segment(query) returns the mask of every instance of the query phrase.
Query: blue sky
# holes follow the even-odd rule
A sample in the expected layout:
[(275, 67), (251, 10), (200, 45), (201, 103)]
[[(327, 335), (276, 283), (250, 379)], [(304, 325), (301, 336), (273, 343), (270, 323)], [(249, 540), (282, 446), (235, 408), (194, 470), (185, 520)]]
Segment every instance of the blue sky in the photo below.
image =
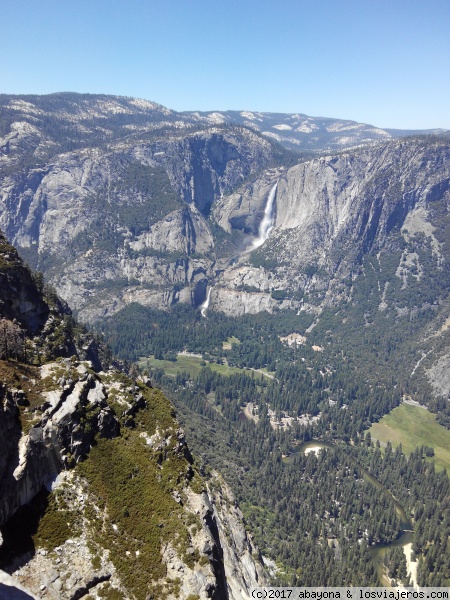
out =
[(2, 24), (2, 55), (0, 59), (0, 92), (12, 94), (70, 91), (134, 96), (158, 102), (174, 110), (252, 110), (274, 112), (298, 112), (310, 115), (351, 119), (384, 127), (409, 129), (450, 128), (450, 0), (226, 0), (0, 0), (0, 20)]

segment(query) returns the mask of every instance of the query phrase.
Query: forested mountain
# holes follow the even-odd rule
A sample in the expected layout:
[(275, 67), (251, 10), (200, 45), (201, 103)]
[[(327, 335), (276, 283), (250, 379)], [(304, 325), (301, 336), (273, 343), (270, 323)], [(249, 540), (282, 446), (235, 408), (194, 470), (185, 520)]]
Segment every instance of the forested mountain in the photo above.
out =
[[(131, 361), (172, 399), (203, 471), (218, 470), (233, 490), (276, 581), (299, 585), (372, 584), (415, 579), (400, 548), (411, 538), (419, 584), (447, 585), (450, 577), (448, 559), (449, 512), (447, 475), (433, 467), (433, 457), (449, 465), (450, 393), (450, 143), (448, 134), (402, 136), (349, 122), (290, 115), (248, 113), (176, 113), (153, 103), (120, 97), (59, 94), (49, 96), (1, 97), (0, 225), (38, 275), (42, 285), (52, 285), (121, 360)], [(369, 427), (406, 406), (419, 405), (434, 424), (425, 444), (407, 451), (370, 440)], [(309, 455), (304, 444), (313, 440), (325, 449)]]

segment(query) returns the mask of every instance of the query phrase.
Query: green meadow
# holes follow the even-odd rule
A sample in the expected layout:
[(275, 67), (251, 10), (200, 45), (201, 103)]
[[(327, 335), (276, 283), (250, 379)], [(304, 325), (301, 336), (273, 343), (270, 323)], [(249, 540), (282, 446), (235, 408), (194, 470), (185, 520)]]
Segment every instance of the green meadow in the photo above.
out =
[(408, 455), (416, 448), (422, 446), (428, 446), (434, 448), (435, 455), (433, 459), (438, 469), (446, 469), (450, 474), (450, 431), (437, 423), (435, 415), (422, 407), (404, 403), (393, 410), (382, 418), (378, 423), (374, 423), (370, 429), (372, 439), (379, 440), (382, 445), (390, 441), (394, 448), (401, 443), (404, 453)]
[[(202, 357), (182, 354), (177, 354), (176, 361), (160, 360), (153, 357), (142, 357), (138, 364), (144, 368), (158, 368), (162, 368), (167, 375), (176, 376), (176, 374), (182, 371), (186, 371), (190, 373), (191, 377), (197, 376), (205, 365), (217, 372), (223, 375), (231, 375), (235, 373), (244, 373), (251, 376), (252, 370), (235, 367), (230, 366), (226, 364), (218, 364), (214, 362), (205, 361)], [(255, 372), (255, 378), (260, 378), (264, 376), (270, 377), (269, 373), (262, 370)]]
[(222, 343), (222, 346), (224, 350), (231, 350), (233, 344), (239, 345), (241, 343), (239, 339), (234, 336), (227, 338), (227, 341)]

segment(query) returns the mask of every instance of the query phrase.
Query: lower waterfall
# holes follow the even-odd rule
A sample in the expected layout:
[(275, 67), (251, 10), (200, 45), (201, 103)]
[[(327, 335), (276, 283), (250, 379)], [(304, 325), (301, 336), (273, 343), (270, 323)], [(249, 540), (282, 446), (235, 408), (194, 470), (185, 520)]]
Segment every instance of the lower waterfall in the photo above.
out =
[(207, 295), (205, 300), (204, 303), (202, 303), (200, 307), (201, 313), (203, 317), (206, 317), (206, 313), (209, 307), (211, 290), (212, 290), (212, 287), (209, 287), (207, 291)]

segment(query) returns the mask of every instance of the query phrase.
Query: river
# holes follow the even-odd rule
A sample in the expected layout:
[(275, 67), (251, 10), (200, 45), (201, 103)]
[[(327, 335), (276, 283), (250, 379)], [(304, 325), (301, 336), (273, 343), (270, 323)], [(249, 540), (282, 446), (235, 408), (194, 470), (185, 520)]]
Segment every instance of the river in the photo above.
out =
[[(378, 544), (368, 549), (375, 567), (380, 584), (385, 587), (391, 587), (390, 582), (386, 575), (383, 559), (387, 549), (391, 547), (401, 546), (404, 552), (407, 564), (407, 570), (411, 577), (412, 585), (417, 589), (417, 562), (411, 561), (411, 554), (414, 535), (413, 526), (406, 513), (404, 508), (392, 494), (388, 489), (365, 469), (358, 465), (362, 471), (365, 479), (378, 489), (383, 491), (389, 495), (395, 506), (396, 511), (400, 519), (400, 526), (403, 533), (395, 540), (388, 544)], [(283, 458), (283, 463), (288, 464), (293, 463), (296, 454), (300, 452), (307, 454), (311, 452), (317, 453), (322, 449), (330, 449), (334, 446), (315, 440), (313, 440), (297, 446), (293, 447), (290, 455)]]

